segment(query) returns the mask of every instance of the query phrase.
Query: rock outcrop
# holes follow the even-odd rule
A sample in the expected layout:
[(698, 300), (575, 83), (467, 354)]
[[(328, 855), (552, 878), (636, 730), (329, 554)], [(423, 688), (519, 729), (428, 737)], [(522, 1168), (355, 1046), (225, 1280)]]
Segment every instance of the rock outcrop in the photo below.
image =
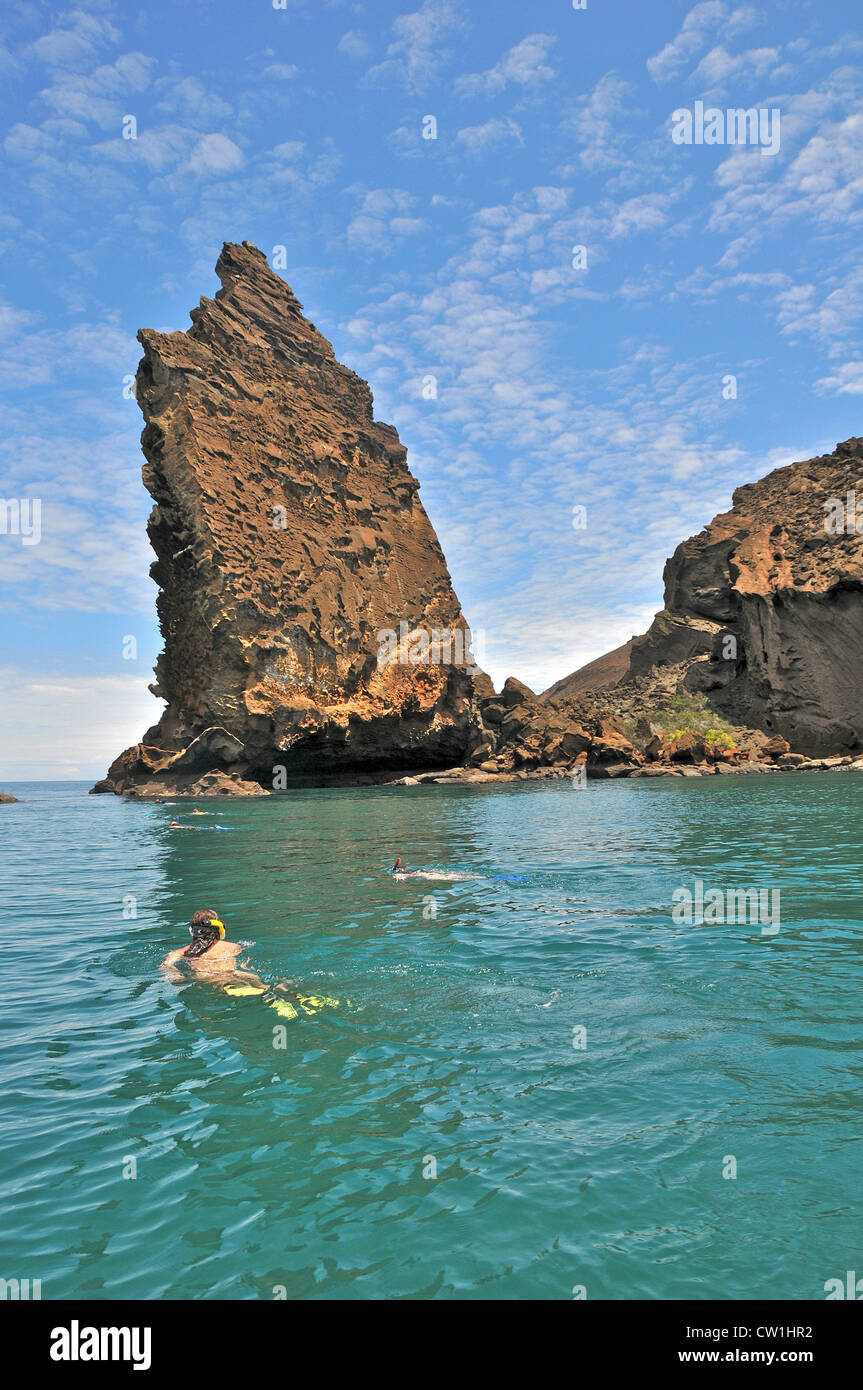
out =
[(331, 345), (303, 315), (300, 303), (255, 246), (226, 244), (215, 267), (223, 288), (193, 311), (188, 332), (139, 332), (144, 354), (136, 378), (136, 395), (145, 419), (143, 479), (155, 502), (147, 530), (157, 558), (150, 571), (159, 586), (158, 613), (165, 644), (151, 689), (168, 703), (159, 723), (115, 761), (98, 790), (207, 793), (201, 779), (218, 772), (221, 790), (262, 791), (293, 777), (450, 765), (467, 757), (478, 742), (478, 699), (493, 694), (493, 685), (473, 664), (467, 628), (441, 552), (395, 429), (374, 419), (369, 386), (336, 359)]
[[(687, 688), (705, 693), (711, 705), (731, 721), (749, 724), (787, 739), (793, 748), (809, 754), (843, 753), (863, 748), (863, 439), (854, 438), (839, 444), (833, 453), (777, 469), (758, 482), (735, 490), (732, 510), (715, 518), (703, 532), (678, 547), (665, 569), (665, 608), (646, 635), (633, 644), (631, 672), (696, 656), (685, 678)], [(860, 506), (860, 531), (856, 530), (858, 498)]]
[[(374, 419), (370, 388), (335, 357), (332, 346), (303, 315), (302, 306), (255, 246), (226, 244), (216, 266), (222, 289), (191, 312), (188, 332), (144, 331), (135, 392), (145, 419), (143, 479), (155, 502), (148, 525), (164, 644), (152, 690), (167, 702), (160, 722), (117, 758), (93, 791), (142, 796), (259, 796), (303, 781), (473, 781), (553, 775), (615, 777), (792, 768), (799, 751), (844, 754), (863, 746), (861, 642), (863, 635), (863, 554), (855, 525), (825, 528), (826, 509), (859, 487), (863, 531), (863, 440), (850, 440), (829, 456), (784, 468), (734, 494), (734, 508), (679, 548), (666, 567), (666, 606), (647, 633), (538, 696), (512, 677), (498, 694), (470, 653), (470, 634), (396, 430)], [(658, 704), (682, 692), (703, 696), (735, 726), (733, 733), (650, 722)]]
[(11, 795), (0, 792), (0, 804), (9, 804), (18, 803), (19, 799)]
[[(665, 566), (665, 607), (644, 636), (633, 639), (628, 673), (604, 693), (603, 707), (639, 714), (639, 692), (660, 680), (673, 690), (703, 693), (714, 710), (732, 724), (786, 741), (794, 751), (815, 756), (850, 753), (863, 748), (863, 439), (854, 438), (839, 444), (833, 453), (777, 469), (759, 481), (735, 490), (732, 509), (716, 517), (700, 534), (680, 544)], [(575, 676), (557, 684), (571, 687)]]

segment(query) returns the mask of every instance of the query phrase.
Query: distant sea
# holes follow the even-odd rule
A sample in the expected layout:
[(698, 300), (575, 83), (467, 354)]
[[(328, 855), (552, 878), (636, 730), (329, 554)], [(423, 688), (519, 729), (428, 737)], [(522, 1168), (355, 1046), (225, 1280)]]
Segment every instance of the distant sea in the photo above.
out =
[[(265, 802), (225, 801), (191, 824), (228, 826), (228, 831), (170, 832), (171, 808), (87, 795), (86, 783), (4, 784), (23, 804), (0, 807), (3, 977), (0, 1278), (41, 1279), (42, 1299), (573, 1299), (823, 1299), (825, 1282), (862, 1267), (859, 1237), (863, 965), (863, 776), (842, 774), (487, 786), (304, 790)], [(216, 909), (259, 973), (340, 1003), (284, 1025), (258, 998), (234, 998), (199, 982), (177, 987), (160, 978), (159, 959), (188, 940), (187, 921), (198, 906)], [(672, 906), (699, 881), (703, 888), (780, 890), (781, 923), (674, 921)], [(399, 853), (408, 864), (478, 877), (394, 882), (387, 872)]]

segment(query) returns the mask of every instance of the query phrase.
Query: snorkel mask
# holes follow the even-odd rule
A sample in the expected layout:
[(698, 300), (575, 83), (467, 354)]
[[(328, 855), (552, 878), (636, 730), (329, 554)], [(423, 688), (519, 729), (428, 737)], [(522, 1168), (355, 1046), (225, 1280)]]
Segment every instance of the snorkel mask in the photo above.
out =
[[(218, 937), (220, 940), (225, 938), (225, 926), (220, 920), (214, 917), (210, 919), (208, 925), (218, 929)], [(189, 927), (189, 934), (194, 939), (195, 934), (195, 929), (191, 924)]]

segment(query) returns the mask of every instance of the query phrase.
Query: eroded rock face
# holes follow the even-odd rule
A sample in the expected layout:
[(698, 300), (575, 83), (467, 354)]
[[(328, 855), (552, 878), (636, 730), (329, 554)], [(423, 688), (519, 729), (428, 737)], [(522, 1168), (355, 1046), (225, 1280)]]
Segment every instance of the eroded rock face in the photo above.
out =
[[(716, 712), (738, 729), (741, 743), (753, 744), (756, 730), (772, 739), (778, 749), (791, 747), (814, 756), (863, 748), (863, 439), (854, 438), (839, 444), (833, 453), (778, 469), (759, 481), (735, 490), (732, 510), (716, 517), (699, 535), (681, 543), (665, 566), (665, 605), (645, 635), (632, 639), (628, 670), (619, 671), (621, 648), (553, 686), (541, 698), (567, 708), (585, 723), (592, 715), (622, 713), (634, 719), (680, 692), (702, 692)], [(645, 740), (647, 757), (658, 760), (668, 755), (660, 740)]]
[[(753, 726), (788, 740), (792, 747), (815, 755), (863, 748), (863, 439), (854, 438), (839, 444), (833, 453), (777, 469), (763, 479), (734, 491), (732, 511), (717, 516), (703, 532), (680, 545), (665, 567), (665, 606), (646, 635), (634, 641), (630, 674), (638, 674), (665, 663), (672, 665), (692, 658), (684, 680), (688, 689), (704, 692), (712, 705), (732, 722)], [(860, 533), (855, 529), (859, 505)]]
[(462, 761), (479, 741), (478, 700), (493, 693), (492, 683), (473, 666), (466, 626), (444, 560), (395, 429), (374, 420), (371, 393), (365, 382), (336, 360), (331, 345), (304, 316), (299, 302), (255, 247), (226, 244), (216, 267), (223, 288), (192, 311), (189, 332), (139, 332), (144, 351), (135, 384), (143, 417), (144, 480), (155, 502), (147, 530), (157, 558), (150, 571), (159, 586), (158, 612), (165, 643), (152, 689), (168, 703), (160, 723), (114, 762), (107, 778), (113, 790), (130, 791), (150, 784), (192, 794), (208, 772), (270, 788), (279, 776), (450, 765)]

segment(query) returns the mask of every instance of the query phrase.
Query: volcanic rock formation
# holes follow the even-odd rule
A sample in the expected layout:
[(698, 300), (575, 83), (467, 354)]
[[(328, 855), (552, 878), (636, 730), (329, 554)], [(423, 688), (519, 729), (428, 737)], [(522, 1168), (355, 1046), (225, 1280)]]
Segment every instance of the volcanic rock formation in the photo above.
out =
[[(300, 781), (378, 781), (416, 772), (421, 780), (468, 780), (565, 774), (610, 777), (725, 770), (740, 758), (796, 766), (787, 743), (814, 753), (863, 747), (861, 644), (863, 637), (863, 559), (851, 493), (863, 477), (861, 440), (849, 440), (832, 455), (781, 469), (734, 494), (734, 508), (676, 551), (666, 567), (666, 606), (647, 633), (538, 697), (512, 677), (498, 694), (473, 661), (464, 617), (397, 433), (374, 419), (369, 386), (336, 359), (331, 345), (304, 316), (299, 302), (255, 246), (225, 244), (216, 268), (223, 288), (192, 311), (189, 331), (164, 334), (144, 329), (135, 391), (145, 419), (143, 479), (156, 504), (148, 522), (164, 645), (152, 690), (168, 702), (159, 723), (117, 758), (95, 790), (138, 795), (260, 795)], [(649, 720), (657, 700), (681, 690), (702, 694), (746, 735), (709, 746), (688, 733), (668, 739)], [(854, 514), (840, 529), (825, 527), (825, 509), (841, 500)]]
[(303, 315), (300, 303), (254, 246), (226, 244), (215, 267), (223, 288), (193, 311), (188, 332), (139, 332), (144, 354), (136, 377), (136, 395), (145, 418), (143, 479), (156, 504), (148, 524), (164, 645), (152, 690), (168, 702), (160, 722), (114, 762), (99, 790), (127, 791), (161, 783), (173, 790), (259, 792), (285, 777), (455, 764), (478, 743), (478, 698), (492, 696), (493, 686), (472, 662), (466, 623), (395, 428), (375, 421), (368, 385), (335, 359), (332, 346)]
[[(610, 690), (594, 681), (594, 690), (604, 689), (603, 708), (638, 710), (638, 691), (669, 667), (679, 688), (705, 694), (710, 705), (729, 721), (784, 738), (794, 749), (810, 754), (848, 753), (863, 748), (863, 439), (851, 438), (829, 454), (783, 467), (733, 493), (733, 509), (716, 517), (700, 534), (682, 543), (665, 565), (665, 606), (644, 636), (633, 639), (629, 669)], [(564, 694), (585, 688), (576, 675), (558, 683)]]

